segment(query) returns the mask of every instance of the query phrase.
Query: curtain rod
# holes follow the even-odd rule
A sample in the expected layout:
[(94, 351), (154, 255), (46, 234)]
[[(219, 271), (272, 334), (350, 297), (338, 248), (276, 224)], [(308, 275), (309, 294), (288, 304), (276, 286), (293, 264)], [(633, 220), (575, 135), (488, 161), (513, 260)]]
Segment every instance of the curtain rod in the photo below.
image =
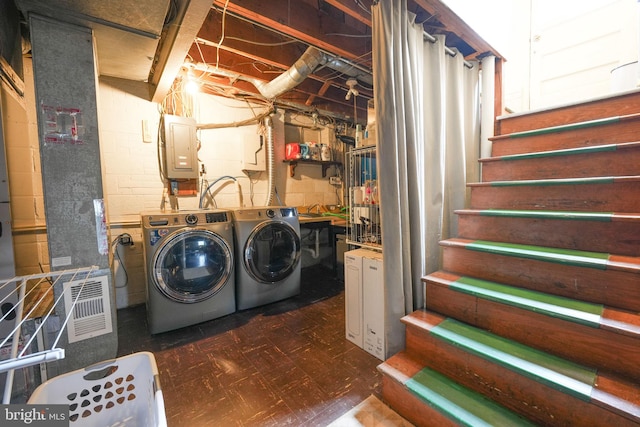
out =
[[(439, 40), (425, 31), (423, 31), (423, 38), (432, 43), (435, 43)], [(446, 54), (450, 55), (450, 56), (454, 57), (459, 53), (455, 51), (454, 51), (448, 47), (446, 45), (444, 48)], [(468, 68), (472, 69), (473, 68), (473, 64), (465, 60), (463, 60), (464, 65)]]

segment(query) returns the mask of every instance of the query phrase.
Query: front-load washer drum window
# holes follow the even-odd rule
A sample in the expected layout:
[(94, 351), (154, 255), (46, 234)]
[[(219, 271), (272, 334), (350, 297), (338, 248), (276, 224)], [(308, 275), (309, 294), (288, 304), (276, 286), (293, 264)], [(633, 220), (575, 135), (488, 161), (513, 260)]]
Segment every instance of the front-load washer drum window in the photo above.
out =
[(211, 297), (223, 287), (233, 270), (233, 260), (230, 247), (219, 235), (211, 231), (199, 229), (176, 230), (165, 242), (154, 258), (153, 263), (153, 276), (155, 284), (165, 296), (177, 302), (194, 303), (199, 302)]
[(274, 221), (268, 221), (260, 224), (252, 231), (245, 245), (244, 252), (244, 264), (248, 274), (258, 281), (264, 283), (275, 283), (287, 278), (296, 267), (300, 259), (300, 238), (295, 229), (286, 223)]

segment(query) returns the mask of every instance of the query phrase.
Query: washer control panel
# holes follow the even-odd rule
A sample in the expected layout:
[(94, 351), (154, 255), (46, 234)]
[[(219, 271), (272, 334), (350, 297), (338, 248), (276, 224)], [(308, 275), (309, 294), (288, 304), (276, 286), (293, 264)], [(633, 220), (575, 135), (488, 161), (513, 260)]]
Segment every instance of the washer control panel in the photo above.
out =
[(206, 224), (230, 222), (231, 218), (230, 213), (226, 211), (199, 211), (181, 212), (163, 212), (143, 214), (141, 216), (143, 226), (147, 228), (169, 227), (182, 226), (193, 226)]
[(196, 225), (198, 222), (198, 216), (195, 214), (187, 214), (184, 219), (187, 225)]

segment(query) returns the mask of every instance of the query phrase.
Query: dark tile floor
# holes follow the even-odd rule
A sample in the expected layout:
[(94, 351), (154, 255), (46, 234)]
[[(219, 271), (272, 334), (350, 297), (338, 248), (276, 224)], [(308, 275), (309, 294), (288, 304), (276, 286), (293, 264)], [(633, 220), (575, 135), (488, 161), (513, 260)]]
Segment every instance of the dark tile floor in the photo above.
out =
[(331, 270), (318, 266), (302, 269), (302, 293), (296, 297), (261, 307), (240, 312), (194, 326), (153, 336), (146, 330), (146, 314), (144, 305), (123, 309), (118, 311), (119, 356), (139, 351), (150, 351), (154, 353), (160, 374), (169, 426), (325, 426), (372, 394), (380, 396), (381, 377), (376, 368), (380, 361), (345, 339), (344, 324), (344, 284), (332, 277)]

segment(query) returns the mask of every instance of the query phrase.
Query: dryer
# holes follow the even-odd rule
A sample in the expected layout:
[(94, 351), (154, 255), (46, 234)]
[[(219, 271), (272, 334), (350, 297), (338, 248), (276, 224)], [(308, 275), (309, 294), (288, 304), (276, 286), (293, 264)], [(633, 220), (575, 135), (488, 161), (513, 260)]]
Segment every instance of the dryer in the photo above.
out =
[(234, 210), (233, 215), (236, 240), (236, 300), (238, 310), (248, 309), (292, 297), (300, 293), (301, 264), (300, 259), (301, 251), (300, 228), (296, 207), (274, 207), (247, 208)]
[(148, 326), (152, 334), (168, 331), (224, 316), (236, 312), (234, 245), (232, 216), (230, 211), (213, 210), (203, 211), (155, 212), (141, 214), (144, 244), (145, 274), (147, 280), (146, 293), (146, 302)]

